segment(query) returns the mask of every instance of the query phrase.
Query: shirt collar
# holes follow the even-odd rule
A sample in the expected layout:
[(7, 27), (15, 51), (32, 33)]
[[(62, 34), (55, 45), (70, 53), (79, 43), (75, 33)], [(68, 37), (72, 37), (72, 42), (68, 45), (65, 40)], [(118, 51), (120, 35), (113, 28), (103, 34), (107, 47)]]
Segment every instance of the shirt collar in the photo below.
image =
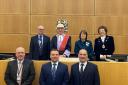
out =
[(38, 38), (40, 38), (40, 36), (44, 37), (42, 36), (44, 35), (40, 35), (38, 34)]
[(59, 61), (55, 62), (53, 62), (51, 61), (52, 66), (54, 64), (58, 65)]
[(81, 62), (79, 62), (80, 67), (82, 63), (83, 64), (84, 64), (85, 67), (87, 65), (87, 61), (83, 63)]
[(65, 34), (59, 35), (60, 34), (55, 35), (58, 37), (59, 36), (65, 36)]
[(106, 38), (106, 34), (105, 36), (101, 36), (101, 38)]
[(17, 63), (21, 62), (22, 63), (23, 63), (24, 59), (20, 61), (20, 60), (17, 59)]

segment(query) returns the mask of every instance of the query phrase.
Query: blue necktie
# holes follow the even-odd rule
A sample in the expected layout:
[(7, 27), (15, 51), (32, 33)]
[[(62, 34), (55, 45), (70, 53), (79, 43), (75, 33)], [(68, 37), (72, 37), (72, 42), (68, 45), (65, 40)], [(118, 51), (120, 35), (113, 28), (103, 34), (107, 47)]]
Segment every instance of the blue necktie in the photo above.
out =
[(56, 75), (56, 64), (53, 64), (52, 71), (52, 75), (54, 81), (55, 79), (55, 75), (56, 77), (55, 73)]
[(42, 36), (40, 34), (39, 38), (40, 44), (39, 42), (40, 49), (42, 46)]

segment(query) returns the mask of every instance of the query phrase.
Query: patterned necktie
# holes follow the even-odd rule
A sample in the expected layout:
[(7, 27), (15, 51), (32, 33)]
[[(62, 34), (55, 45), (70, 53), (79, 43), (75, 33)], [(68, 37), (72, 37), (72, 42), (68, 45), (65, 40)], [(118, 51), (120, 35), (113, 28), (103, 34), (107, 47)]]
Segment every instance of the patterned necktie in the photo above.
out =
[(56, 70), (56, 64), (53, 64), (52, 70), (52, 74), (53, 80), (55, 80), (55, 76)]

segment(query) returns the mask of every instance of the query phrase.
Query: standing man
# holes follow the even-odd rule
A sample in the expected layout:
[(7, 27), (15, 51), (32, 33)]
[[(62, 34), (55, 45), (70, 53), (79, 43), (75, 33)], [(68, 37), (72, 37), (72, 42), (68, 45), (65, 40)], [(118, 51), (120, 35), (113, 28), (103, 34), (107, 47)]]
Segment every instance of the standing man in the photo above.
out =
[(71, 71), (71, 76), (70, 81), (71, 85), (100, 85), (100, 80), (98, 70), (96, 65), (91, 63), (87, 61), (88, 59), (88, 55), (86, 50), (85, 49), (81, 49), (79, 52), (78, 56), (79, 58), (79, 63), (77, 63), (73, 65), (72, 64)]
[(52, 49), (54, 50), (51, 50), (50, 56), (51, 60), (52, 61), (48, 63), (43, 65), (42, 66), (40, 77), (39, 81), (40, 85), (68, 85), (69, 78), (68, 69), (67, 65), (63, 64), (64, 63), (59, 62), (59, 53), (56, 49)]
[(44, 28), (45, 30), (44, 26), (41, 26), (41, 25), (37, 27), (38, 31), (38, 34), (32, 37), (30, 43), (30, 50), (29, 48), (30, 52), (29, 51), (30, 55), (30, 58), (33, 60), (48, 60), (49, 59), (50, 49), (50, 38), (48, 36), (44, 35)]
[(35, 71), (34, 66), (32, 61), (30, 60), (25, 59), (25, 49), (22, 47), (18, 47), (16, 50), (16, 60), (10, 61), (7, 66), (7, 68), (5, 74), (5, 81), (7, 85), (32, 85), (32, 81), (34, 80), (35, 76)]
[(64, 25), (59, 23), (57, 26), (57, 27), (56, 31), (57, 29), (57, 34), (56, 35), (52, 37), (51, 44), (51, 49), (58, 49), (60, 55), (64, 57), (69, 57), (70, 56), (71, 46), (71, 37), (69, 35), (65, 34), (64, 33)]

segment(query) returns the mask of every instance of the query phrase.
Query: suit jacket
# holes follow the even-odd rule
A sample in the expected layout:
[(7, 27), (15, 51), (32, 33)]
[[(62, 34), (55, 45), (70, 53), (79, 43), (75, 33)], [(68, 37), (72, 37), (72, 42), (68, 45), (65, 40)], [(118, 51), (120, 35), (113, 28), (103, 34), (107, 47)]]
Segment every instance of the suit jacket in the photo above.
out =
[[(22, 78), (21, 82), (22, 80), (21, 84), (24, 85), (32, 85), (32, 81), (34, 80), (35, 76), (35, 71), (34, 66), (32, 61), (25, 59), (23, 62), (22, 77)], [(18, 67), (17, 60), (12, 60), (14, 61), (10, 61), (7, 66), (7, 68), (5, 74), (5, 81), (7, 85), (18, 85), (17, 80), (17, 71)]]
[[(57, 49), (57, 36), (56, 35), (52, 37), (51, 44), (51, 49)], [(70, 35), (66, 46), (64, 51), (62, 52), (59, 51), (61, 55), (63, 54), (65, 50), (67, 50), (71, 51), (71, 37)]]
[(80, 40), (79, 40), (75, 42), (74, 52), (76, 56), (78, 56), (79, 50), (84, 49), (86, 49), (88, 53), (88, 56), (89, 60), (94, 60), (94, 54), (93, 50), (92, 43), (91, 41), (87, 40), (84, 42), (83, 42)]
[(77, 63), (73, 65), (72, 64), (71, 70), (71, 74), (70, 81), (71, 85), (100, 85), (100, 82), (98, 70), (96, 65), (89, 62), (87, 62), (87, 64), (82, 75), (80, 74), (79, 69), (79, 63)]
[[(96, 60), (100, 60), (100, 54), (105, 55), (112, 55), (115, 49), (114, 40), (112, 36), (106, 36), (104, 43), (102, 41), (100, 37), (96, 38), (95, 41), (94, 50), (96, 58)], [(105, 46), (105, 48), (102, 48), (103, 43)]]
[(52, 74), (51, 70), (52, 66), (51, 62), (48, 63), (43, 65), (41, 70), (40, 77), (39, 81), (40, 85), (67, 85), (69, 81), (69, 78), (68, 69), (67, 65), (63, 64), (60, 62), (58, 64), (57, 70), (55, 76), (56, 74), (55, 80), (54, 82), (52, 78)]
[(40, 52), (39, 47), (40, 49), (38, 39), (38, 35), (34, 36), (31, 38), (30, 45), (30, 50), (29, 48), (30, 57), (29, 55), (30, 59), (37, 60), (46, 60), (50, 59), (50, 38), (47, 36), (43, 35), (43, 44), (41, 49), (42, 53), (40, 55)]

